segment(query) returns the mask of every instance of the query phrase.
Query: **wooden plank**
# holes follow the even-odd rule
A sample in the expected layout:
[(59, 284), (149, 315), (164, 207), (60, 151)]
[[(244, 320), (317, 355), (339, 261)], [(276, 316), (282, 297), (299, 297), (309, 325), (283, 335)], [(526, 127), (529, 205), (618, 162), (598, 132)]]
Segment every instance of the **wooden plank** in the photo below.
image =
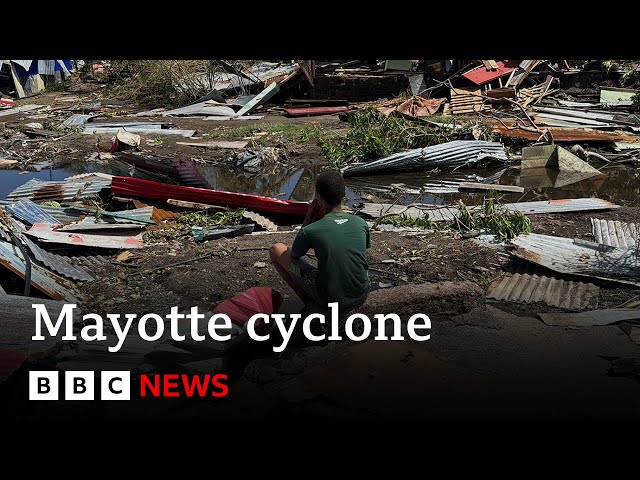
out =
[(212, 210), (227, 211), (229, 208), (222, 206), (205, 204), (201, 203), (187, 201), (172, 199), (168, 199), (167, 202), (169, 204), (185, 208), (200, 210)]
[(19, 98), (23, 98), (26, 96), (25, 93), (24, 89), (21, 83), (20, 82), (15, 66), (13, 62), (9, 61), (10, 65), (10, 69), (16, 92)]
[(507, 185), (493, 184), (488, 184), (468, 182), (463, 182), (459, 184), (459, 190), (479, 190), (486, 191), (493, 190), (501, 192), (506, 192), (523, 193), (524, 189), (523, 187)]
[(274, 95), (279, 91), (279, 85), (277, 82), (273, 82), (237, 112), (236, 116), (240, 117), (241, 116), (252, 113), (256, 108), (264, 103), (270, 99)]
[(19, 162), (17, 160), (9, 159), (0, 159), (0, 169), (2, 169), (13, 165)]
[(248, 141), (207, 141), (203, 142), (176, 142), (177, 145), (181, 145), (197, 147), (210, 148), (240, 149), (244, 148), (248, 145)]
[(499, 67), (495, 60), (488, 60), (491, 70), (495, 70), (499, 68)]

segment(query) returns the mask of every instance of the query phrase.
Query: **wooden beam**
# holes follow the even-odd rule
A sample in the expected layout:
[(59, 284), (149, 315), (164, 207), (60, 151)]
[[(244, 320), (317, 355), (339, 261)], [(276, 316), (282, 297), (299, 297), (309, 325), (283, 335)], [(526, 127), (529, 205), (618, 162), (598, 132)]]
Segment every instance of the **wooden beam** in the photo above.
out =
[(468, 182), (462, 182), (459, 186), (459, 190), (477, 190), (486, 191), (493, 190), (503, 192), (523, 193), (524, 189), (523, 187), (507, 185), (493, 184), (488, 184)]

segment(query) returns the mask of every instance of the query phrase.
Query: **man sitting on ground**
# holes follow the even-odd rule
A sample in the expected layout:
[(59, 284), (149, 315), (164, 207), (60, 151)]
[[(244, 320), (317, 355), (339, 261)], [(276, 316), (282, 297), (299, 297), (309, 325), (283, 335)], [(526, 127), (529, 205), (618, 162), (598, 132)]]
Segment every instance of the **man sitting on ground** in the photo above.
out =
[[(367, 263), (365, 259), (366, 249), (370, 247), (370, 238), (368, 226), (364, 220), (354, 215), (342, 211), (341, 202), (345, 195), (345, 185), (343, 177), (337, 172), (331, 171), (319, 174), (316, 183), (316, 195), (310, 206), (303, 224), (295, 239), (291, 248), (281, 242), (273, 245), (270, 250), (271, 260), (278, 272), (287, 283), (306, 304), (311, 300), (326, 310), (328, 303), (338, 302), (341, 310), (351, 310), (364, 303), (370, 288)], [(302, 258), (310, 249), (314, 250), (318, 263), (317, 269)]]

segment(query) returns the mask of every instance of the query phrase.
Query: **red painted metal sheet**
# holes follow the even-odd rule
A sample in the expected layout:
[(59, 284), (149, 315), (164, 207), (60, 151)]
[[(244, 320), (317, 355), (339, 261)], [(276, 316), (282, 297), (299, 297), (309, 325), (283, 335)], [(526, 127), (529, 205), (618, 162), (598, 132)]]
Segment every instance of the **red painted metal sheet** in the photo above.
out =
[(461, 75), (477, 85), (482, 85), (509, 74), (517, 68), (519, 62), (515, 60), (507, 60), (503, 61), (497, 61), (498, 69), (489, 72), (484, 65), (482, 65)]
[(288, 116), (296, 117), (301, 116), (328, 115), (348, 111), (357, 108), (356, 106), (333, 106), (329, 107), (313, 107), (291, 108), (285, 108), (284, 111)]
[(134, 197), (165, 201), (172, 199), (215, 205), (223, 205), (240, 208), (247, 208), (254, 211), (289, 215), (296, 217), (305, 217), (310, 203), (278, 199), (250, 194), (231, 192), (165, 184), (131, 177), (114, 177), (112, 181), (112, 191), (115, 196)]
[[(214, 314), (220, 313), (225, 314), (236, 324), (242, 326), (254, 315), (258, 313), (263, 313), (269, 315), (278, 311), (283, 301), (283, 297), (278, 291), (268, 287), (252, 287), (246, 291), (222, 302), (213, 311)], [(259, 325), (260, 321), (255, 324)]]

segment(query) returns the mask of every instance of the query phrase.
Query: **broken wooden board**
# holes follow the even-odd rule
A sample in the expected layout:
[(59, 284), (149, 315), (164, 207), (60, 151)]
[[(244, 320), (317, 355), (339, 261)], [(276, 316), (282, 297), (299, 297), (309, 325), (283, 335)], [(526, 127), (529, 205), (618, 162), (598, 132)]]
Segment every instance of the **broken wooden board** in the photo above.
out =
[(23, 87), (18, 76), (16, 68), (13, 62), (10, 62), (10, 71), (15, 88), (18, 98), (24, 98), (26, 95)]
[(273, 82), (268, 86), (261, 92), (252, 99), (243, 107), (236, 113), (237, 117), (252, 113), (257, 107), (263, 104), (276, 94), (279, 90), (279, 85), (277, 82)]
[(142, 234), (136, 236), (98, 235), (60, 232), (54, 229), (52, 225), (43, 223), (35, 223), (25, 234), (38, 239), (41, 241), (51, 243), (58, 243), (71, 245), (101, 248), (132, 249), (143, 248)]
[(17, 160), (7, 159), (0, 159), (0, 169), (3, 169), (14, 165), (19, 162)]
[(167, 202), (169, 204), (184, 208), (198, 210), (203, 210), (205, 211), (210, 210), (227, 211), (229, 208), (222, 206), (205, 204), (201, 203), (187, 201), (172, 199), (168, 199)]
[(182, 145), (187, 146), (207, 148), (213, 148), (236, 149), (243, 149), (248, 145), (248, 141), (206, 141), (204, 142), (176, 142), (177, 145)]
[(540, 313), (539, 316), (545, 324), (556, 326), (602, 326), (624, 321), (640, 321), (640, 309), (627, 309), (622, 308), (618, 309), (608, 309), (588, 311), (577, 313), (566, 313), (562, 312), (544, 313)]
[(479, 89), (473, 90), (468, 90), (460, 88), (452, 88), (450, 91), (450, 99), (449, 108), (452, 114), (456, 115), (457, 114), (476, 113), (481, 111), (485, 107)]
[(555, 126), (545, 127), (544, 130), (537, 131), (531, 127), (523, 128), (510, 120), (503, 120), (504, 125), (493, 119), (483, 118), (483, 123), (488, 124), (494, 133), (498, 133), (507, 137), (524, 139), (534, 141), (538, 141), (545, 131), (549, 132), (555, 142), (566, 142), (575, 143), (586, 142), (601, 143), (624, 142), (638, 142), (638, 136), (619, 131), (601, 131), (588, 128), (556, 127)]
[(523, 193), (525, 188), (518, 186), (505, 185), (495, 184), (489, 184), (469, 182), (461, 182), (458, 187), (459, 190), (474, 190), (487, 191), (492, 190), (500, 192), (506, 192)]

